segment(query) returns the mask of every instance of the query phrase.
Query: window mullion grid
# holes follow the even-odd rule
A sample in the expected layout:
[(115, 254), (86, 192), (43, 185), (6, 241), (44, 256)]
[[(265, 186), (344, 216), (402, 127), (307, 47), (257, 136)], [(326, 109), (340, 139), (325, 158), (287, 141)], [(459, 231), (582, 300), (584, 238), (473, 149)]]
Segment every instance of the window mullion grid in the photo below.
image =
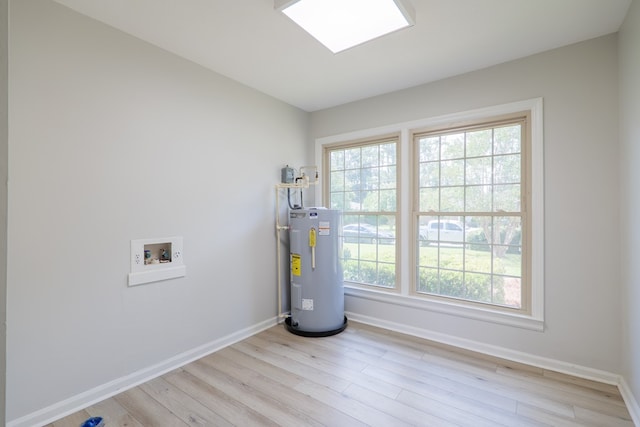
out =
[[(394, 217), (394, 223), (397, 224), (398, 210), (396, 196), (396, 205), (392, 211), (385, 211), (389, 206), (382, 206), (383, 198), (380, 190), (382, 177), (381, 166), (382, 162), (381, 157), (382, 150), (381, 143), (373, 143), (376, 147), (378, 160), (374, 163), (368, 163), (364, 156), (365, 146), (357, 147), (358, 160), (356, 164), (350, 164), (348, 169), (358, 177), (358, 186), (348, 187), (348, 182), (345, 177), (344, 200), (345, 198), (344, 214), (357, 218), (357, 224), (367, 224), (366, 218), (375, 219), (376, 230), (379, 230), (381, 218), (390, 215)], [(375, 276), (371, 283), (367, 282), (362, 283), (375, 286), (380, 284), (380, 274), (382, 270), (382, 265), (389, 264), (388, 262), (381, 262), (380, 258), (383, 253), (382, 247), (377, 243), (375, 247)], [(358, 243), (357, 250), (357, 271), (361, 273), (363, 261), (362, 256), (363, 247)], [(374, 191), (377, 193), (370, 195), (378, 203), (374, 210), (369, 210), (373, 206), (365, 206), (366, 195)], [(346, 197), (347, 192), (351, 198), (357, 198), (357, 210), (351, 210)], [(375, 174), (376, 185), (367, 185), (367, 178), (373, 178)], [(396, 168), (396, 176), (394, 190), (398, 190), (397, 167), (397, 162), (392, 165)], [(397, 265), (397, 252), (393, 264), (395, 269)], [(366, 260), (367, 265), (371, 265), (371, 260)], [(393, 141), (397, 150), (397, 141)], [(396, 282), (393, 288), (398, 288)], [(361, 242), (359, 236), (356, 241)]]

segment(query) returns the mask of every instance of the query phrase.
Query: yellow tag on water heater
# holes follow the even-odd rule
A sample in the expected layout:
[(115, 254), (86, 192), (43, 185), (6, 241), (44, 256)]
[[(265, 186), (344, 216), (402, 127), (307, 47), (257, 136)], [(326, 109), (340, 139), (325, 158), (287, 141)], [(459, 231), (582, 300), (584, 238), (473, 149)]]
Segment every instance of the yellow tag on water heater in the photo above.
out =
[(315, 228), (311, 228), (309, 232), (309, 246), (313, 248), (316, 247), (316, 230)]
[(301, 276), (301, 256), (298, 254), (291, 254), (291, 271), (294, 276)]

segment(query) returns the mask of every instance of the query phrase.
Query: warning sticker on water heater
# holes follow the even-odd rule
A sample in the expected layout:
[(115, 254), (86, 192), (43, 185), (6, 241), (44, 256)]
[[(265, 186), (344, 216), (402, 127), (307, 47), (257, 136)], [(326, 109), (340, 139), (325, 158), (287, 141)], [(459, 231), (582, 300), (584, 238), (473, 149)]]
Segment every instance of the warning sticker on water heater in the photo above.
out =
[(318, 227), (318, 234), (322, 236), (323, 235), (330, 235), (330, 222), (328, 221), (320, 221)]
[(313, 311), (313, 299), (302, 299), (302, 310), (309, 311)]
[(301, 276), (301, 256), (298, 254), (291, 254), (291, 271), (294, 276)]

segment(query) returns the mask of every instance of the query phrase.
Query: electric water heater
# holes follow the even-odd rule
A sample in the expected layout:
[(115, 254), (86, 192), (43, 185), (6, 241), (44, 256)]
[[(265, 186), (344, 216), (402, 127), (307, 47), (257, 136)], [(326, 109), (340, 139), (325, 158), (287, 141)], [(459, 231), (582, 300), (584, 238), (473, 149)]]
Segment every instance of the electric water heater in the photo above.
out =
[(341, 237), (342, 218), (340, 211), (321, 208), (292, 209), (289, 215), (291, 294), (291, 315), (285, 324), (292, 333), (305, 336), (329, 336), (340, 332), (346, 328), (347, 321), (344, 315), (344, 296), (343, 273), (341, 258), (342, 244)]

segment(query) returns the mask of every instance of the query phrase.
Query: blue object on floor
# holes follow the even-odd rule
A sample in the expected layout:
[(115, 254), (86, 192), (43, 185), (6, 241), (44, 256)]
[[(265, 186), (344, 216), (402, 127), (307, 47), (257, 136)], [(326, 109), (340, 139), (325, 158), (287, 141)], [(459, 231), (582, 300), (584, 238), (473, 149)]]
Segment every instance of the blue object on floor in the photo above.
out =
[(103, 419), (102, 417), (93, 417), (88, 419), (80, 426), (83, 427), (102, 427), (104, 426)]

